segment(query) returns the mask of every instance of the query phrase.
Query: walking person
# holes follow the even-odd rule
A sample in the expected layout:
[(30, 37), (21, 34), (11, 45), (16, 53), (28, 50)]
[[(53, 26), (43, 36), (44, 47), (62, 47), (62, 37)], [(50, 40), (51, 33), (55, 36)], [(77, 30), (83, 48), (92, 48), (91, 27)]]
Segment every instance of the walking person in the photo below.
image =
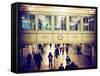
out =
[(59, 53), (59, 49), (57, 47), (55, 50), (55, 57), (58, 58)]
[(27, 55), (27, 66), (30, 67), (31, 66), (32, 56), (30, 53)]
[(35, 52), (33, 57), (35, 65), (37, 65), (37, 52), (36, 54)]
[(62, 55), (64, 55), (64, 45), (62, 48)]
[(81, 54), (81, 47), (79, 46), (77, 46), (77, 54)]
[(41, 57), (40, 53), (38, 53), (36, 59), (37, 66), (38, 70), (40, 70), (42, 59), (42, 55)]
[(67, 43), (66, 48), (66, 53), (68, 56), (69, 49), (69, 45)]
[(50, 51), (48, 56), (49, 64), (49, 68), (53, 67), (52, 66), (52, 60), (53, 56), (51, 52)]
[(71, 61), (70, 57), (68, 56), (66, 56), (66, 64), (69, 65)]

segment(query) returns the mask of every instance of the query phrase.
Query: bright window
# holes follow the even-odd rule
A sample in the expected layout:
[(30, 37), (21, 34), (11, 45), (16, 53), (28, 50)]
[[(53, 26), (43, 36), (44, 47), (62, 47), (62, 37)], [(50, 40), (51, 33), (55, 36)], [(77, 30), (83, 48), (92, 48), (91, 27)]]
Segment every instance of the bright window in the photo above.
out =
[(76, 31), (80, 30), (80, 17), (76, 16), (70, 16), (69, 19), (70, 30), (75, 30)]
[(51, 30), (51, 16), (39, 15), (38, 16), (38, 30)]
[(55, 16), (54, 20), (55, 19), (55, 21), (54, 21), (55, 23), (55, 30), (66, 30), (66, 16)]

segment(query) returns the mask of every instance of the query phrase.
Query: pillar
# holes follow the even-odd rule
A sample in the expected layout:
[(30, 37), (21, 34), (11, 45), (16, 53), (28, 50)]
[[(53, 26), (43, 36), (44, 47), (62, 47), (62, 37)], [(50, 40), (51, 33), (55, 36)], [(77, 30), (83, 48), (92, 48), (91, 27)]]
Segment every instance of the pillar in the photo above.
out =
[(94, 51), (96, 51), (93, 45), (92, 47), (92, 66), (93, 66), (97, 64), (96, 61), (96, 52)]
[(68, 32), (70, 29), (69, 20), (69, 16), (66, 16), (66, 28)]
[(55, 23), (54, 18), (54, 16), (51, 16), (51, 28), (53, 32), (55, 27), (54, 25), (54, 21)]
[(83, 17), (81, 17), (80, 20), (81, 20), (80, 23), (80, 30), (83, 31), (83, 26), (84, 28), (83, 23)]
[(36, 30), (38, 30), (38, 15), (35, 15), (35, 22)]
[(85, 54), (85, 50), (84, 52), (85, 48), (85, 44), (83, 43), (82, 42), (81, 51), (84, 56)]

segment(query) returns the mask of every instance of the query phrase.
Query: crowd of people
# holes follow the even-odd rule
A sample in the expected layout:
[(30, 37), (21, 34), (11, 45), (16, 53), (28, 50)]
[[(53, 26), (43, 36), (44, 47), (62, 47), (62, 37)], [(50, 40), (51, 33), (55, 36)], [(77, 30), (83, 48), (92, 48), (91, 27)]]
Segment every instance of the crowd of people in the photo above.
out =
[[(40, 67), (41, 67), (42, 57), (40, 53), (35, 53), (33, 52), (33, 56), (30, 53), (27, 55), (27, 65), (28, 67), (31, 67), (31, 64), (32, 64), (32, 58), (34, 62), (34, 65), (36, 65), (38, 70), (40, 70)], [(32, 57), (33, 57), (33, 58)]]
[(66, 56), (66, 64), (65, 69), (62, 62), (60, 66), (59, 65), (59, 70), (67, 70), (78, 69), (77, 63), (76, 65), (73, 61), (72, 62), (69, 56)]
[[(57, 57), (61, 54), (64, 55), (64, 46), (65, 45), (61, 46), (58, 44), (59, 45), (55, 45), (55, 52), (54, 53), (56, 58), (59, 58)], [(66, 50), (66, 55), (68, 55), (69, 49), (69, 45), (67, 43), (65, 48)], [(59, 53), (59, 51), (60, 51), (60, 52)]]
[[(57, 60), (59, 55), (63, 55), (64, 53), (64, 48), (66, 51), (66, 57), (65, 62), (66, 60), (66, 64), (65, 69), (62, 62), (58, 69), (61, 70), (74, 69), (78, 68), (78, 66), (73, 62), (71, 60), (68, 53), (69, 49), (69, 45), (66, 45), (66, 47), (62, 46), (63, 47), (59, 47), (59, 45), (56, 45), (55, 47), (54, 54), (52, 54), (51, 50), (48, 54), (48, 58), (47, 56), (48, 60), (48, 63), (47, 63), (50, 70), (50, 68), (53, 69), (51, 68), (56, 69), (54, 68), (53, 67), (54, 63), (53, 65), (53, 59), (56, 58)], [(41, 52), (32, 52), (32, 54), (30, 53), (28, 53), (26, 59), (28, 68), (29, 67), (30, 67), (34, 65), (37, 69), (35, 70), (40, 70), (41, 68), (41, 64), (43, 60), (43, 56), (42, 55), (44, 54), (44, 50), (42, 46), (40, 44), (38, 47), (40, 51)], [(35, 64), (32, 63), (33, 61), (34, 63)], [(51, 45), (50, 46), (51, 48)], [(78, 48), (79, 50), (79, 47)]]
[[(61, 70), (69, 70), (74, 69), (78, 69), (77, 63), (76, 65), (73, 61), (72, 62), (69, 56), (67, 54), (66, 59), (66, 64), (65, 69), (63, 63), (61, 63), (58, 69)], [(53, 67), (52, 66), (52, 60), (53, 56), (51, 52), (50, 51), (48, 56), (49, 62), (49, 68)]]

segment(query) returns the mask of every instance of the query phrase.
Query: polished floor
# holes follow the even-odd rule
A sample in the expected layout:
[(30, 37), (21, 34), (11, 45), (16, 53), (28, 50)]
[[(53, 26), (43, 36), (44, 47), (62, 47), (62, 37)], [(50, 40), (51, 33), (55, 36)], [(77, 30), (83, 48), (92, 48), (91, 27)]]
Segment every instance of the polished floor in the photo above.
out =
[[(41, 69), (42, 70), (48, 70), (49, 69), (48, 64), (48, 53), (51, 51), (53, 55), (54, 59), (53, 57), (53, 67), (51, 68), (58, 69), (61, 63), (63, 63), (64, 67), (66, 66), (66, 51), (64, 48), (64, 54), (63, 55), (61, 54), (57, 57), (59, 58), (54, 57), (54, 50), (56, 49), (52, 48), (52, 50), (48, 45), (44, 48), (45, 52), (43, 56), (42, 55), (43, 59)], [(73, 48), (69, 48), (69, 56), (72, 62), (73, 62), (78, 65), (78, 68), (84, 68), (91, 67), (92, 63), (91, 65), (91, 59), (81, 54), (77, 54), (77, 53)]]
[[(51, 49), (49, 45), (46, 45), (44, 48), (44, 53), (42, 55), (42, 59), (43, 59), (41, 63), (41, 67), (40, 70), (52, 70), (50, 69), (56, 70), (58, 69), (61, 63), (64, 65), (64, 69), (66, 65), (66, 51), (64, 48), (64, 52), (63, 56), (61, 52), (59, 56), (57, 57), (59, 58), (54, 57), (54, 49), (55, 51), (54, 45), (52, 45)], [(77, 51), (73, 50), (75, 49), (71, 47), (69, 47), (69, 53), (68, 54), (71, 60), (71, 62), (75, 62), (73, 63), (77, 64), (78, 68), (90, 68), (92, 65), (92, 59), (89, 57), (85, 56), (81, 54), (77, 54)], [(26, 63), (26, 59), (24, 59), (23, 62), (22, 66), (23, 64), (24, 66), (20, 69), (23, 71), (37, 71), (37, 68), (34, 62), (34, 60), (32, 60), (31, 67), (30, 68), (25, 66), (28, 65)], [(53, 66), (50, 68), (49, 67), (48, 56), (49, 52), (52, 52), (53, 56)]]

